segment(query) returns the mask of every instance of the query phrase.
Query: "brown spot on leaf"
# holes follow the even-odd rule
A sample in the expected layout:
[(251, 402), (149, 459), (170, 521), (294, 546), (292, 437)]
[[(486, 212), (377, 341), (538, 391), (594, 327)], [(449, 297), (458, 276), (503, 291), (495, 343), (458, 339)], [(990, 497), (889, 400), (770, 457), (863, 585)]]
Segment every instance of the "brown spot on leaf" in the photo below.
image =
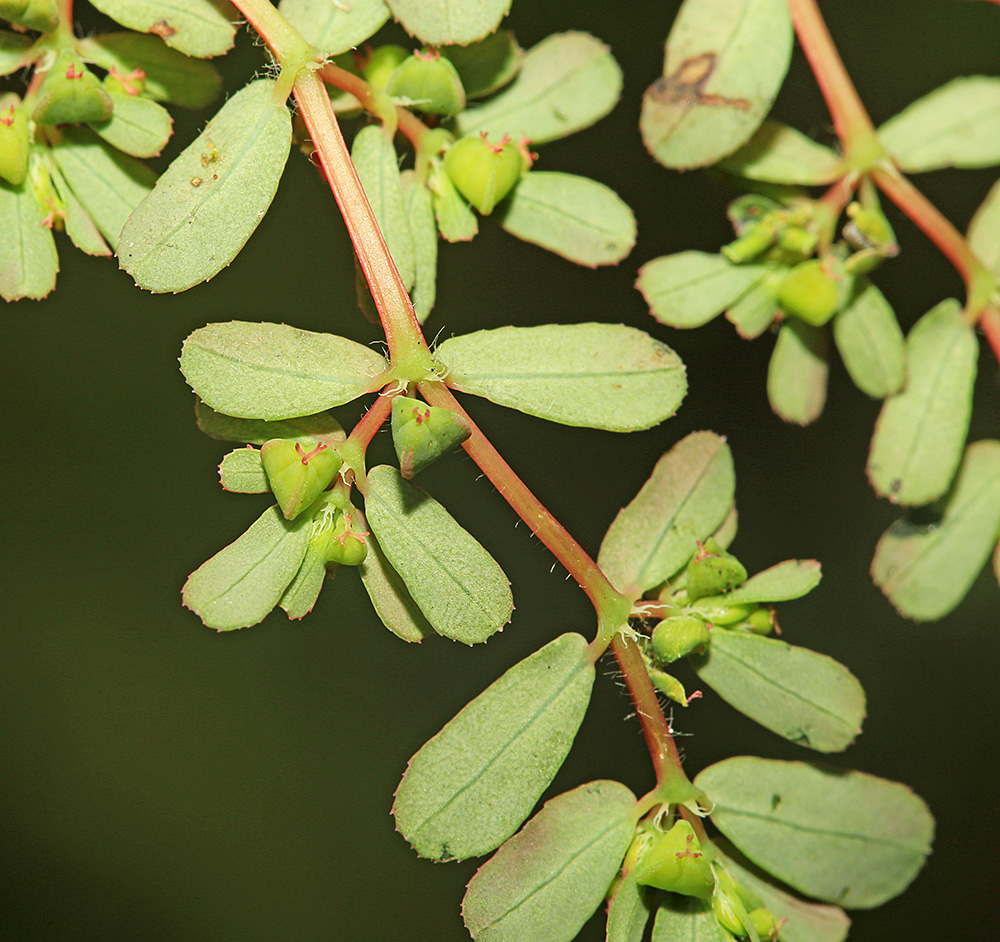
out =
[(158, 36), (164, 40), (176, 34), (177, 28), (173, 27), (165, 20), (161, 19), (155, 23), (149, 28), (149, 32)]
[(203, 181), (201, 177), (193, 177), (190, 182), (193, 187), (199, 187)]
[(705, 87), (717, 66), (717, 55), (713, 52), (707, 52), (683, 60), (672, 74), (664, 75), (651, 85), (646, 94), (665, 104), (673, 104), (687, 109), (696, 105), (711, 107), (731, 107), (743, 110), (750, 110), (751, 103), (745, 98), (736, 99), (714, 94), (706, 94)]

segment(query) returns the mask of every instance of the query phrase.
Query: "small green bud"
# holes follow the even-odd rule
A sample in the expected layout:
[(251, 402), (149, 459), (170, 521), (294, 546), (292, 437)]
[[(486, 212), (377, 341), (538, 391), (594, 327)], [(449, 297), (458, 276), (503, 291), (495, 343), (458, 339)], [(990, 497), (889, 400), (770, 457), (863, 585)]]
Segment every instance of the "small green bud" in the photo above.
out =
[(693, 615), (682, 614), (668, 617), (659, 623), (652, 632), (652, 647), (654, 660), (659, 664), (670, 664), (710, 641), (710, 630), (704, 619)]
[(704, 855), (699, 841), (690, 824), (684, 820), (678, 820), (669, 831), (655, 839), (652, 845), (640, 857), (635, 867), (637, 882), (669, 891), (704, 899), (712, 895), (715, 883), (711, 865)]
[(655, 840), (656, 835), (648, 829), (646, 830), (639, 830), (636, 834), (626, 854), (622, 864), (622, 872), (628, 874), (636, 865), (644, 855), (652, 846)]
[(727, 208), (727, 216), (732, 224), (737, 235), (742, 235), (769, 215), (783, 210), (781, 204), (770, 198), (756, 193), (746, 193), (731, 201)]
[(58, 56), (42, 82), (33, 118), (38, 124), (51, 125), (69, 123), (106, 121), (112, 116), (113, 103), (109, 94), (100, 81), (86, 68), (81, 57), (70, 51), (64, 50)]
[(766, 635), (771, 633), (775, 626), (773, 609), (761, 606), (754, 610), (749, 616), (747, 620), (749, 628), (757, 634)]
[(465, 92), (457, 71), (449, 60), (441, 56), (439, 52), (425, 49), (409, 56), (399, 64), (386, 80), (385, 92), (395, 98), (404, 98), (407, 104), (424, 113), (453, 116), (464, 110), (466, 102)]
[(367, 558), (367, 545), (364, 539), (370, 533), (354, 531), (352, 527), (353, 513), (338, 512), (336, 517), (326, 550), (326, 559), (328, 564), (352, 566), (359, 566)]
[(363, 77), (373, 86), (378, 89), (383, 89), (392, 73), (410, 54), (408, 50), (401, 46), (392, 44), (377, 47), (371, 52), (361, 69)]
[(745, 582), (747, 578), (746, 569), (735, 556), (708, 543), (689, 562), (686, 571), (686, 591), (690, 602), (708, 596), (723, 595)]
[(840, 301), (840, 292), (835, 277), (830, 274), (822, 261), (818, 259), (811, 259), (797, 265), (786, 274), (778, 289), (778, 302), (787, 315), (796, 317), (813, 326), (819, 326), (828, 322), (837, 311)]
[(778, 228), (772, 219), (766, 218), (761, 222), (749, 228), (734, 241), (722, 247), (720, 251), (724, 257), (734, 264), (739, 264), (751, 261), (772, 247), (777, 237)]
[(695, 605), (698, 612), (704, 619), (713, 625), (724, 627), (747, 620), (754, 610), (754, 604), (727, 603), (724, 596), (718, 597), (709, 597), (704, 600), (704, 604), (700, 602)]
[(453, 450), (470, 437), (472, 430), (464, 418), (441, 407), (430, 406), (420, 400), (398, 395), (392, 402), (391, 426), (393, 441), (403, 477), (409, 479), (445, 454)]
[(818, 236), (813, 232), (798, 226), (791, 225), (780, 229), (778, 236), (778, 246), (803, 258), (811, 256), (815, 250), (818, 243)]
[(331, 483), (341, 468), (342, 459), (328, 444), (316, 441), (303, 443), (282, 439), (275, 439), (265, 443), (261, 449), (261, 459), (273, 493), (286, 519), (292, 520), (313, 503)]
[(30, 142), (27, 111), (23, 108), (20, 97), (13, 93), (0, 95), (0, 177), (15, 186), (22, 184), (27, 174)]
[(762, 942), (776, 938), (780, 925), (778, 920), (774, 914), (765, 908), (757, 908), (748, 913), (750, 921)]
[(719, 870), (716, 875), (716, 882), (712, 900), (713, 909), (717, 919), (721, 926), (730, 932), (740, 937), (747, 936), (746, 924), (749, 920), (749, 915), (741, 897), (739, 886), (725, 870)]
[(479, 137), (462, 138), (449, 148), (444, 161), (445, 170), (461, 194), (483, 215), (488, 215), (516, 184), (526, 169), (525, 159), (519, 150), (506, 135), (498, 145), (489, 144), (485, 132)]

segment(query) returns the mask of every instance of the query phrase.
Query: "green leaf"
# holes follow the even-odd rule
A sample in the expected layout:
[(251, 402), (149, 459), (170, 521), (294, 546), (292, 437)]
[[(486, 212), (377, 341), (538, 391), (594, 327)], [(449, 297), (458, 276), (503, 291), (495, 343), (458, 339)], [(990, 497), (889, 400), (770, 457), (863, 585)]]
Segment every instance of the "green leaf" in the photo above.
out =
[(25, 298), (38, 299), (45, 297), (54, 289), (59, 266), (55, 243), (51, 230), (44, 224), (45, 212), (32, 194), (30, 178), (17, 187), (0, 180), (0, 219), (4, 220), (0, 228), (0, 296), (9, 301)]
[(442, 238), (449, 242), (468, 241), (474, 238), (478, 232), (478, 221), (476, 216), (442, 168), (437, 168), (431, 172), (429, 183), (431, 189), (436, 220)]
[(510, 82), (520, 69), (523, 53), (512, 32), (500, 29), (474, 44), (443, 46), (439, 51), (451, 61), (459, 74), (467, 99), (473, 99), (489, 95)]
[(833, 319), (834, 339), (845, 366), (855, 384), (861, 391), (874, 398), (884, 398), (899, 391), (906, 377), (906, 348), (904, 338), (892, 308), (877, 287), (864, 278), (859, 278), (849, 303)]
[(539, 144), (565, 137), (593, 124), (612, 110), (618, 100), (622, 83), (621, 70), (607, 46), (589, 34), (581, 32), (565, 32), (551, 35), (528, 51), (523, 58), (521, 68), (512, 84), (484, 105), (468, 109), (456, 117), (455, 126), (459, 137), (487, 131), (491, 139), (507, 134), (517, 143), (524, 135), (531, 143)]
[(597, 780), (551, 799), (520, 833), (505, 844), (473, 877), (463, 901), (463, 919), (476, 942), (524, 942), (541, 939), (547, 942), (570, 942), (602, 901), (632, 839), (635, 825), (634, 796), (630, 790), (617, 782)]
[(221, 631), (242, 628), (259, 623), (275, 607), (299, 569), (305, 555), (312, 527), (311, 516), (306, 514), (291, 522), (284, 519), (277, 505), (273, 505), (238, 539), (211, 558), (189, 577), (183, 589), (183, 604), (197, 613), (208, 627)]
[[(419, 642), (435, 632), (413, 600), (399, 575), (388, 562), (375, 537), (369, 534), (367, 541), (368, 552), (365, 559), (358, 568), (364, 585), (373, 606), (386, 628), (403, 640), (409, 642)], [(356, 528), (362, 531), (370, 529), (364, 516), (359, 510), (355, 510)]]
[(589, 704), (595, 674), (586, 641), (580, 634), (565, 633), (514, 666), (471, 702), (413, 756), (397, 790), (393, 809), (398, 829), (421, 856), (441, 861), (481, 855), (492, 851), (520, 827), (564, 761)]
[(930, 849), (934, 823), (925, 803), (906, 786), (855, 771), (828, 770), (809, 764), (738, 756), (708, 767), (694, 780), (713, 803), (712, 821), (750, 860), (804, 894), (849, 908), (872, 908), (901, 893), (917, 875)]
[(359, 46), (372, 36), (383, 26), (390, 16), (390, 11), (383, 0), (351, 0), (350, 4), (339, 0), (282, 0), (277, 8), (309, 43), (328, 56), (333, 56)]
[(465, 44), (480, 40), (495, 30), (510, 8), (511, 0), (478, 0), (474, 4), (460, 0), (388, 0), (393, 15), (406, 31), (428, 45)]
[(156, 179), (155, 175), (147, 166), (106, 144), (91, 131), (83, 127), (66, 126), (61, 129), (61, 141), (51, 148), (51, 152), (64, 178), (83, 207), (112, 248), (117, 248), (121, 231), (126, 221), (138, 205), (150, 192)]
[(879, 139), (905, 172), (922, 172), (950, 166), (968, 168), (982, 167), (1000, 163), (1000, 77), (974, 76), (954, 79), (913, 103), (878, 129)]
[(431, 191), (418, 181), (413, 171), (405, 171), (401, 176), (404, 198), (404, 210), (408, 218), (414, 246), (414, 283), (411, 294), (418, 321), (423, 324), (432, 311), (436, 297), (436, 280), (438, 249), (438, 232)]
[(715, 628), (706, 655), (691, 658), (698, 676), (733, 707), (780, 736), (823, 753), (842, 751), (855, 740), (865, 715), (865, 695), (860, 683), (843, 665), (829, 657), (805, 648), (791, 646), (782, 641), (748, 632)]
[(734, 540), (737, 533), (738, 521), (738, 514), (735, 501), (731, 506), (723, 522), (716, 531), (712, 534), (711, 538), (721, 549), (726, 550)]
[(991, 188), (987, 196), (976, 212), (969, 226), (967, 238), (971, 248), (984, 264), (995, 273), (1000, 274), (1000, 179)]
[(365, 496), (365, 513), (385, 556), (404, 582), (410, 594), (437, 633), (468, 644), (485, 641), (509, 621), (513, 606), (508, 580), (492, 556), (427, 492), (402, 478), (397, 469), (382, 465), (368, 472), (368, 490)]
[(311, 531), (311, 537), (303, 560), (296, 574), (279, 600), (279, 604), (290, 620), (301, 620), (314, 608), (327, 577), (326, 551), (329, 541), (316, 537), (317, 531), (321, 526), (333, 526), (328, 523), (324, 524), (314, 521)]
[(284, 103), (274, 100), (275, 82), (263, 79), (252, 82), (230, 98), (196, 139), (177, 157), (157, 182), (155, 189), (137, 208), (122, 231), (118, 252), (121, 266), (143, 287), (154, 292), (179, 292), (213, 277), (234, 259), (262, 219), (272, 200), (290, 150), (292, 121)]
[[(196, 393), (210, 407), (229, 416), (272, 421), (309, 415), (350, 401), (379, 386), (377, 377), (389, 365), (379, 354), (365, 346), (338, 336), (301, 330), (287, 325), (233, 321), (200, 327), (185, 340), (180, 361), (183, 374)], [(236, 439), (256, 443), (256, 439), (240, 438)]]
[(760, 898), (764, 906), (780, 920), (784, 920), (780, 932), (781, 942), (843, 942), (847, 937), (851, 921), (839, 907), (802, 900), (788, 893), (762, 874), (730, 845), (728, 841), (716, 839), (717, 860), (724, 864), (737, 881)]
[(652, 887), (639, 885), (636, 880), (638, 872), (634, 867), (629, 875), (622, 880), (611, 899), (608, 911), (606, 942), (642, 942), (654, 903), (656, 894)]
[(783, 421), (805, 426), (819, 417), (825, 404), (828, 372), (829, 339), (827, 331), (821, 327), (814, 327), (797, 320), (788, 320), (781, 326), (776, 344), (770, 360), (767, 381), (767, 393), (772, 409)]
[(746, 144), (718, 164), (720, 168), (749, 179), (778, 183), (807, 186), (822, 185), (832, 182), (844, 173), (843, 162), (832, 150), (817, 143), (793, 128), (775, 121), (765, 120)]
[(736, 332), (745, 340), (753, 340), (763, 334), (773, 323), (778, 314), (778, 288), (788, 269), (783, 266), (766, 265), (763, 277), (732, 304), (726, 312), (726, 320), (736, 328)]
[(359, 131), (352, 144), (351, 158), (397, 269), (407, 291), (413, 286), (415, 269), (414, 242), (406, 209), (396, 151), (391, 137), (386, 135), (381, 126), (369, 125)]
[(724, 600), (729, 604), (743, 604), (770, 603), (795, 599), (806, 595), (818, 585), (821, 579), (821, 566), (816, 560), (785, 560), (755, 575), (726, 595), (715, 597), (705, 603)]
[(27, 65), (29, 60), (26, 54), (34, 44), (34, 37), (29, 36), (0, 29), (0, 75), (7, 75), (15, 72)]
[(238, 11), (225, 0), (92, 0), (92, 5), (119, 24), (142, 33), (153, 33), (173, 48), (190, 56), (205, 58), (223, 54), (232, 48), (236, 25), (240, 18)]
[(217, 412), (200, 400), (196, 400), (196, 418), (199, 429), (208, 436), (218, 440), (261, 445), (273, 439), (289, 439), (302, 442), (313, 439), (329, 442), (342, 441), (347, 437), (339, 422), (326, 412), (271, 422), (261, 420), (237, 418)]
[(141, 95), (134, 96), (112, 92), (113, 111), (110, 119), (100, 123), (91, 122), (90, 127), (103, 139), (113, 147), (135, 157), (149, 158), (159, 155), (172, 133), (173, 121), (168, 111), (154, 101)]
[(75, 246), (85, 253), (98, 256), (110, 256), (112, 253), (94, 221), (83, 207), (60, 172), (54, 159), (47, 159), (46, 164), (64, 207), (66, 232)]
[(628, 255), (635, 243), (636, 227), (633, 212), (612, 189), (589, 178), (565, 173), (534, 171), (523, 176), (502, 206), (501, 225), (506, 231), (520, 239), (540, 246), (578, 264), (592, 266), (616, 264)]
[(993, 571), (999, 584), (1000, 582), (1000, 543), (999, 541), (994, 552), (993, 559)]
[(241, 493), (265, 493), (270, 491), (270, 485), (262, 464), (260, 451), (248, 445), (247, 447), (235, 449), (224, 457), (219, 467), (220, 480), (223, 488), (227, 491)]
[(706, 539), (724, 522), (732, 506), (735, 484), (732, 456), (725, 439), (710, 432), (695, 432), (683, 439), (659, 459), (650, 477), (633, 500), (619, 512), (603, 539), (597, 563), (613, 584), (629, 596), (636, 597), (663, 582), (682, 568), (697, 550), (697, 541)]
[(964, 323), (959, 302), (949, 299), (936, 306), (918, 321), (907, 338), (908, 382), (903, 391), (885, 400), (874, 432), (867, 468), (869, 479), (875, 491), (893, 502), (908, 505), (921, 505), (933, 501), (946, 491), (960, 461), (969, 423), (978, 352), (978, 344), (973, 329)]
[(785, 0), (687, 0), (682, 5), (666, 43), (663, 75), (644, 94), (639, 127), (646, 147), (657, 160), (668, 167), (683, 169), (709, 165), (733, 153), (750, 139), (768, 113), (790, 63), (793, 33)]
[(970, 445), (950, 491), (943, 501), (940, 516), (929, 522), (902, 520), (893, 523), (880, 539), (872, 565), (873, 578), (901, 614), (917, 620), (933, 620), (943, 617), (958, 605), (987, 562), (994, 544), (1000, 535), (1000, 441), (984, 440)]
[(639, 330), (621, 325), (589, 323), (530, 327), (509, 327), (475, 332), (446, 340), (435, 353), (450, 370), (448, 381), (454, 388), (539, 417), (569, 425), (625, 431), (650, 428), (675, 413), (687, 389), (684, 366), (673, 351)]
[(700, 327), (711, 320), (749, 291), (764, 275), (767, 269), (762, 265), (735, 265), (719, 254), (709, 254), (697, 251), (687, 251), (654, 259), (640, 268), (636, 286), (644, 296), (653, 316), (665, 325), (678, 328)]
[(216, 99), (221, 89), (221, 75), (211, 62), (192, 58), (167, 46), (156, 36), (125, 32), (114, 32), (78, 40), (78, 46), (82, 54), (106, 70), (114, 69), (126, 76), (139, 67), (145, 74), (143, 94), (159, 101), (167, 101), (187, 108), (203, 108)]
[(732, 935), (721, 926), (716, 917), (710, 900), (669, 893), (662, 896), (655, 918), (651, 942), (732, 942)]

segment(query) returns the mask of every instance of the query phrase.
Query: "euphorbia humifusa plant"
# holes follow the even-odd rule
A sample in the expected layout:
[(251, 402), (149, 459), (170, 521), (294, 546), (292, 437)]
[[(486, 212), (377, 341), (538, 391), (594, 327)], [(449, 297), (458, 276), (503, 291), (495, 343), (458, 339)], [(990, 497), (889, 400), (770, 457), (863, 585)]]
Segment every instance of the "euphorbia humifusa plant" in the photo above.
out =
[[(926, 804), (905, 785), (811, 759), (845, 750), (862, 730), (866, 694), (841, 662), (781, 637), (781, 606), (820, 584), (819, 562), (791, 558), (752, 574), (730, 550), (737, 531), (735, 460), (724, 437), (707, 430), (672, 437), (637, 493), (626, 494), (593, 559), (518, 476), (462, 404), (473, 395), (554, 423), (622, 433), (656, 428), (681, 408), (689, 383), (668, 331), (698, 328), (723, 313), (743, 338), (774, 337), (765, 393), (780, 420), (806, 426), (822, 413), (834, 350), (854, 385), (882, 403), (866, 468), (873, 490), (905, 511), (873, 548), (872, 578), (903, 616), (930, 622), (954, 610), (990, 559), (1000, 579), (1000, 439), (967, 442), (981, 334), (1000, 360), (1000, 184), (992, 189), (963, 237), (909, 179), (909, 173), (1000, 164), (1000, 77), (956, 77), (875, 129), (811, 0), (685, 0), (667, 37), (662, 75), (649, 77), (637, 130), (652, 159), (674, 170), (712, 167), (740, 191), (727, 207), (734, 234), (716, 253), (688, 250), (643, 261), (636, 285), (657, 321), (654, 334), (616, 323), (613, 314), (571, 323), (518, 323), (436, 339), (422, 327), (434, 312), (439, 243), (471, 241), (491, 214), (506, 232), (587, 268), (622, 263), (637, 239), (633, 211), (604, 182), (548, 166), (544, 146), (598, 123), (619, 101), (623, 74), (601, 38), (568, 29), (523, 50), (504, 22), (510, 0), (260, 0), (93, 0), (122, 30), (75, 34), (71, 0), (0, 0), (0, 72), (26, 81), (0, 98), (0, 291), (7, 300), (42, 298), (56, 286), (56, 230), (89, 255), (113, 255), (139, 286), (155, 293), (194, 290), (234, 260), (269, 208), (294, 142), (324, 173), (357, 253), (359, 306), (381, 327), (381, 348), (283, 323), (231, 320), (205, 324), (186, 338), (180, 360), (205, 435), (234, 445), (218, 466), (223, 489), (274, 499), (246, 531), (189, 575), (182, 601), (208, 628), (224, 632), (256, 625), (279, 607), (293, 620), (306, 619), (329, 582), (360, 578), (378, 618), (404, 644), (442, 637), (477, 646), (511, 622), (517, 588), (482, 544), (416, 477), (462, 448), (592, 602), (593, 625), (559, 633), (519, 612), (517, 630), (537, 633), (538, 649), (494, 680), (410, 758), (394, 796), (394, 825), (419, 856), (438, 862), (486, 857), (466, 889), (460, 913), (472, 938), (486, 942), (570, 942), (597, 910), (607, 907), (607, 942), (840, 941), (848, 936), (847, 910), (874, 908), (904, 892), (929, 854), (934, 824)], [(643, 731), (656, 779), (652, 788), (598, 778), (540, 802), (568, 755), (587, 710), (602, 658), (615, 662)], [(670, 716), (699, 706), (692, 679), (771, 732), (807, 750), (797, 762), (737, 754), (695, 771), (683, 765)], [(904, 334), (876, 271), (901, 251), (882, 204), (892, 202), (938, 246), (965, 282), (964, 299), (943, 298)], [(173, 132), (167, 105), (202, 108), (219, 97), (222, 81), (209, 59), (227, 52), (241, 17), (268, 47), (267, 70), (235, 90), (159, 178), (141, 161), (160, 153)], [(798, 39), (834, 122), (829, 147), (768, 117)], [(391, 433), (395, 463), (369, 461), (369, 445), (382, 427)], [(368, 408), (352, 427), (344, 406), (358, 399)]]

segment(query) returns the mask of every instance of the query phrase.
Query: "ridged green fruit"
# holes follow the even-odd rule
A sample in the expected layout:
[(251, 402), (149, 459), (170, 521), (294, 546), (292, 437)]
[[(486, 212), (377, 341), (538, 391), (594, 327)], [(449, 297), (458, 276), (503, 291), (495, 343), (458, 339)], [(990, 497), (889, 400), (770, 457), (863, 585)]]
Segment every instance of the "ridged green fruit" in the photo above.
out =
[(410, 51), (399, 45), (387, 44), (374, 49), (361, 69), (362, 74), (368, 83), (378, 89), (383, 89), (392, 73), (410, 55)]
[(367, 558), (367, 545), (363, 538), (368, 533), (359, 533), (351, 528), (353, 514), (340, 512), (337, 516), (326, 549), (326, 560), (328, 564), (352, 566), (359, 566)]
[(638, 883), (681, 894), (705, 899), (712, 895), (715, 884), (715, 878), (710, 864), (704, 855), (699, 841), (690, 824), (684, 820), (678, 820), (669, 831), (657, 838), (649, 849), (641, 856), (634, 869)]
[(403, 478), (409, 479), (445, 454), (453, 450), (470, 437), (471, 429), (464, 418), (443, 408), (431, 406), (414, 398), (398, 396), (392, 402), (391, 425), (393, 441)]
[(525, 161), (518, 149), (506, 136), (498, 145), (489, 144), (484, 133), (479, 137), (462, 138), (450, 147), (445, 157), (444, 166), (448, 175), (462, 195), (483, 215), (488, 215), (516, 184), (526, 169)]
[(265, 443), (261, 449), (261, 460), (272, 490), (285, 518), (291, 521), (313, 503), (331, 483), (341, 467), (342, 459), (329, 445), (317, 441), (304, 443), (281, 439), (275, 439)]
[(0, 177), (15, 186), (22, 184), (27, 174), (30, 143), (27, 112), (23, 107), (18, 95), (10, 93), (0, 96)]
[(745, 568), (736, 557), (720, 549), (710, 542), (687, 564), (685, 588), (690, 602), (706, 596), (723, 595), (746, 581), (747, 573)]
[(466, 102), (465, 92), (457, 71), (450, 61), (435, 51), (423, 50), (409, 56), (399, 64), (389, 76), (385, 85), (385, 92), (395, 98), (405, 99), (407, 105), (425, 113), (441, 115), (455, 115), (464, 110)]
[(658, 624), (652, 632), (652, 646), (654, 660), (659, 664), (669, 664), (688, 654), (710, 641), (710, 630), (704, 619), (693, 615), (682, 615), (669, 616)]
[(100, 81), (87, 69), (79, 55), (69, 51), (63, 51), (57, 57), (54, 64), (43, 80), (33, 118), (38, 123), (46, 125), (87, 122), (100, 122), (108, 120), (112, 116), (113, 106), (111, 97)]
[(828, 322), (837, 311), (840, 299), (840, 291), (835, 278), (827, 270), (822, 260), (811, 259), (797, 265), (786, 274), (778, 289), (778, 303), (787, 315), (796, 317), (813, 326), (819, 326)]

